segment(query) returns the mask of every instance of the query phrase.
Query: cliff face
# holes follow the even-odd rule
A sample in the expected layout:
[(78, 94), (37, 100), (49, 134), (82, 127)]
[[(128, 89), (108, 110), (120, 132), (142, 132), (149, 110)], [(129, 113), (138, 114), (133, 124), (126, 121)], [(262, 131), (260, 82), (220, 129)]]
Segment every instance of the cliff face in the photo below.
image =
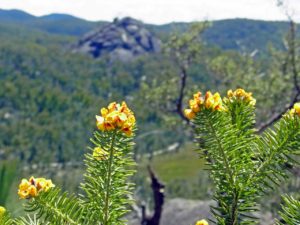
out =
[(76, 46), (72, 47), (74, 52), (79, 52), (91, 54), (95, 59), (104, 55), (108, 55), (114, 59), (118, 59), (123, 61), (129, 60), (135, 57), (143, 54), (159, 52), (161, 43), (160, 40), (153, 36), (143, 25), (140, 21), (128, 17), (121, 19), (115, 19), (113, 22), (94, 30), (90, 32), (80, 39)]

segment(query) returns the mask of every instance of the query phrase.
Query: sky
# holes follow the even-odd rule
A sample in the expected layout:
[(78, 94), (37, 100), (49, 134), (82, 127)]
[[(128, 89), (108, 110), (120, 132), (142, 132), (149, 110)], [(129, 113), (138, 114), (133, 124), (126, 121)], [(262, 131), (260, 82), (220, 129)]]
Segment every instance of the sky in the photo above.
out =
[(277, 5), (277, 0), (0, 0), (0, 9), (18, 9), (23, 10), (37, 16), (53, 13), (66, 13), (89, 20), (96, 21), (103, 20), (110, 21), (117, 17), (130, 16), (148, 23), (161, 24), (172, 22), (186, 22), (206, 20), (214, 20), (234, 18), (244, 18), (266, 20), (286, 20), (287, 16), (285, 14), (286, 10), (297, 22), (300, 22), (300, 0), (285, 0), (284, 7), (279, 8)]

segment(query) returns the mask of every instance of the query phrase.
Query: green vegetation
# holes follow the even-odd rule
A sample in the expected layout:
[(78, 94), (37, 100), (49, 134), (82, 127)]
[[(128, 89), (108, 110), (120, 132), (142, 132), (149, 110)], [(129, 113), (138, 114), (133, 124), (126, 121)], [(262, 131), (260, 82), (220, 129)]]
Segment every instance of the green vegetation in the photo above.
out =
[(176, 179), (184, 179), (188, 180), (197, 178), (200, 171), (204, 169), (205, 162), (198, 159), (196, 153), (193, 149), (193, 147), (189, 145), (183, 149), (175, 153), (170, 153), (159, 156), (153, 158), (152, 163), (153, 167), (162, 180), (168, 183), (169, 182)]
[[(210, 175), (214, 182), (215, 187), (214, 198), (217, 202), (217, 206), (211, 208), (216, 224), (221, 225), (256, 224), (258, 220), (251, 214), (259, 210), (258, 204), (258, 200), (266, 193), (274, 190), (274, 186), (279, 186), (287, 177), (288, 168), (286, 164), (292, 166), (298, 166), (299, 162), (294, 157), (300, 153), (300, 103), (296, 103), (292, 109), (284, 114), (280, 120), (275, 124), (274, 128), (264, 131), (261, 135), (257, 135), (254, 128), (255, 120), (255, 99), (241, 88), (234, 91), (228, 91), (227, 97), (223, 98), (223, 103), (218, 93), (212, 94), (208, 91), (203, 98), (200, 93), (195, 95), (190, 102), (190, 109), (185, 110), (186, 116), (191, 119), (195, 126), (195, 133), (200, 148), (198, 153), (206, 158), (210, 169)], [(291, 224), (296, 224), (287, 218), (293, 217), (290, 213), (293, 211), (299, 212), (300, 206), (297, 202), (293, 203), (285, 199), (290, 208), (286, 207), (281, 215)]]
[[(182, 101), (184, 106), (188, 96), (197, 90), (219, 90), (222, 95), (229, 88), (245, 87), (254, 94), (257, 100), (257, 127), (277, 113), (282, 111), (295, 93), (293, 72), (289, 63), (283, 64), (289, 56), (282, 47), (282, 40), (287, 29), (287, 23), (268, 22), (241, 20), (219, 21), (204, 29), (186, 24), (170, 24), (162, 26), (145, 25), (163, 40), (163, 52), (159, 54), (142, 56), (129, 63), (111, 62), (109, 58), (93, 59), (89, 56), (70, 53), (70, 46), (77, 41), (78, 36), (99, 24), (81, 21), (79, 30), (75, 29), (78, 19), (62, 15), (55, 15), (43, 18), (25, 18), (23, 24), (10, 19), (2, 20), (0, 15), (0, 162), (18, 160), (20, 170), (13, 183), (14, 188), (18, 180), (31, 174), (37, 176), (46, 175), (55, 180), (64, 191), (78, 192), (78, 184), (82, 179), (83, 161), (95, 123), (92, 119), (99, 111), (99, 106), (109, 102), (125, 100), (135, 113), (139, 128), (137, 132), (134, 155), (141, 168), (134, 179), (137, 186), (137, 198), (148, 201), (151, 191), (146, 179), (148, 175), (146, 168), (148, 164), (153, 165), (154, 170), (166, 185), (167, 198), (179, 197), (205, 199), (211, 198), (211, 181), (208, 177), (208, 171), (203, 171), (204, 161), (196, 158), (192, 144), (192, 131), (176, 111), (180, 86), (182, 65), (177, 60), (188, 61), (186, 69), (186, 85), (183, 91)], [(24, 215), (17, 202), (16, 189), (11, 187), (9, 199), (5, 201), (13, 215)], [(285, 192), (297, 192), (299, 186), (286, 182)], [(169, 153), (167, 149), (174, 144), (178, 145), (180, 150)], [(257, 48), (262, 54), (248, 54)], [(273, 206), (280, 207), (279, 198)], [(176, 53), (184, 53), (175, 60)], [(237, 41), (242, 44), (236, 46)]]
[(55, 187), (51, 180), (43, 178), (38, 178), (22, 179), (19, 187), (18, 194), (21, 199), (25, 199), (25, 209), (28, 213), (29, 218), (23, 217), (14, 219), (9, 217), (9, 213), (2, 206), (0, 209), (0, 225), (7, 225), (14, 224), (18, 225), (31, 224), (31, 220), (30, 213), (34, 212), (42, 224), (66, 224), (70, 225), (91, 224), (101, 224), (106, 225), (119, 224), (117, 225), (125, 224), (124, 214), (128, 212), (128, 208), (132, 201), (132, 196), (133, 184), (128, 181), (135, 171), (133, 167), (135, 165), (132, 158), (132, 147), (134, 144), (132, 141), (135, 129), (135, 118), (133, 113), (127, 106), (124, 101), (121, 105), (114, 102), (106, 108), (101, 108), (101, 116), (97, 116), (97, 126), (99, 130), (95, 132), (91, 140), (92, 146), (89, 152), (85, 154), (85, 161), (86, 170), (84, 176), (84, 180), (81, 184), (82, 193), (76, 195), (61, 191), (60, 187)]
[(12, 160), (11, 162), (5, 162), (1, 163), (0, 170), (0, 182), (1, 186), (0, 193), (0, 204), (1, 206), (5, 206), (8, 201), (8, 199), (13, 182), (14, 181), (17, 169), (15, 164)]

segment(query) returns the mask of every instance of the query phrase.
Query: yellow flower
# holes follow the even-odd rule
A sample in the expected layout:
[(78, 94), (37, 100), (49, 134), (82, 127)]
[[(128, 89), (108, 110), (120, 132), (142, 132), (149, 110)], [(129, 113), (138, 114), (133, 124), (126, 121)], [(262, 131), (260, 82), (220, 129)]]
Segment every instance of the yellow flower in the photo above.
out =
[(132, 128), (130, 127), (124, 127), (121, 129), (127, 136), (131, 136), (132, 134)]
[(199, 220), (201, 221), (197, 221), (195, 225), (209, 225), (207, 221), (205, 220)]
[(295, 103), (293, 107), (290, 111), (289, 114), (292, 116), (296, 115), (300, 116), (300, 102), (296, 103)]
[(19, 186), (18, 194), (21, 199), (25, 199), (37, 196), (39, 192), (44, 191), (46, 191), (47, 192), (50, 188), (55, 187), (51, 180), (47, 180), (44, 178), (36, 178), (32, 177), (28, 180), (23, 178)]
[(4, 207), (0, 206), (0, 220), (2, 216), (3, 217), (6, 212), (6, 209)]
[(189, 105), (193, 112), (196, 113), (200, 111), (200, 106), (203, 104), (204, 100), (202, 97), (202, 93), (200, 92), (198, 92), (193, 95), (193, 99), (189, 100)]
[(117, 110), (118, 104), (115, 102), (113, 102), (109, 104), (108, 107), (108, 112), (110, 113), (116, 110)]
[(22, 180), (19, 186), (18, 194), (21, 199), (24, 199), (29, 197), (29, 189), (31, 185), (31, 183), (26, 179), (22, 179)]
[(184, 116), (185, 114), (186, 118), (190, 120), (195, 118), (196, 114), (194, 113), (192, 109), (185, 109), (184, 112)]
[(207, 93), (206, 91), (205, 99), (205, 103), (204, 103), (206, 108), (208, 109), (212, 107), (214, 103), (214, 99), (212, 94), (209, 90)]
[(205, 103), (205, 108), (210, 109), (216, 110), (220, 111), (223, 110), (222, 104), (222, 100), (219, 93), (217, 92), (214, 94), (213, 94), (209, 91), (208, 91), (205, 96), (205, 98), (204, 105)]
[(196, 113), (200, 111), (200, 106), (196, 100), (192, 99), (189, 101), (189, 105), (191, 109), (194, 113)]
[(99, 147), (95, 147), (93, 151), (93, 157), (98, 160), (107, 160), (108, 158), (109, 153), (103, 149)]
[(103, 107), (100, 111), (101, 114), (104, 118), (108, 113), (108, 109), (104, 108)]
[(118, 129), (126, 134), (126, 135), (131, 136), (132, 134), (133, 127), (135, 126), (135, 118), (133, 112), (128, 108), (126, 103), (124, 102), (123, 101), (121, 105), (116, 103), (117, 102), (113, 102), (109, 104), (107, 108), (103, 108), (100, 110), (101, 116), (96, 115), (96, 124), (98, 129), (102, 131), (108, 131), (116, 129)]
[(239, 88), (234, 91), (230, 90), (228, 90), (227, 94), (227, 98), (224, 98), (225, 103), (226, 102), (236, 100), (244, 101), (244, 102), (248, 103), (253, 106), (256, 104), (256, 99), (253, 98), (251, 92), (247, 92), (243, 89)]
[(191, 99), (189, 100), (189, 104), (190, 108), (189, 109), (185, 109), (184, 112), (185, 117), (190, 120), (196, 117), (196, 113), (200, 112), (203, 108), (210, 109), (214, 111), (223, 111), (225, 110), (223, 106), (222, 105), (222, 100), (219, 93), (217, 92), (214, 94), (213, 94), (209, 91), (207, 92), (206, 92), (205, 96), (203, 99), (201, 92), (198, 92), (193, 95), (193, 99)]
[(44, 190), (44, 191), (48, 191), (50, 188), (55, 186), (52, 182), (51, 180), (48, 180), (44, 178), (37, 178), (36, 181), (36, 185), (37, 191)]
[(298, 114), (296, 115), (300, 115), (300, 103), (295, 103), (293, 107), (294, 108), (296, 113)]
[(231, 89), (227, 91), (227, 96), (228, 98), (232, 98), (234, 95), (232, 90)]

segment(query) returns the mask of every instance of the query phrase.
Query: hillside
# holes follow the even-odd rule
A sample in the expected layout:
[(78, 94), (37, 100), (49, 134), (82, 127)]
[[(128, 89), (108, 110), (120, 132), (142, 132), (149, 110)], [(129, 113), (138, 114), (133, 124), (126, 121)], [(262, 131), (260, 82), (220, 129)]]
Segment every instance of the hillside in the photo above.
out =
[(16, 10), (0, 10), (0, 23), (16, 24), (27, 28), (31, 28), (46, 32), (53, 34), (59, 34), (66, 35), (79, 36), (93, 29), (97, 26), (104, 24), (104, 22), (92, 22), (88, 21), (72, 16), (64, 14), (52, 14), (44, 16), (38, 17), (32, 15), (22, 11)]
[[(131, 63), (109, 62), (104, 58), (94, 60), (89, 56), (75, 54), (70, 51), (70, 46), (79, 40), (79, 36), (96, 27), (97, 23), (85, 21), (72, 16), (61, 14), (56, 14), (40, 17), (35, 17), (21, 11), (14, 10), (10, 11), (0, 10), (0, 78), (3, 85), (0, 91), (0, 118), (8, 117), (0, 123), (2, 136), (5, 140), (0, 143), (0, 149), (13, 154), (12, 146), (17, 147), (16, 155), (28, 162), (37, 161), (39, 156), (45, 160), (49, 159), (59, 161), (75, 160), (82, 155), (87, 145), (93, 119), (100, 106), (110, 101), (126, 99), (130, 103), (134, 103), (138, 118), (141, 122), (140, 133), (148, 137), (139, 139), (139, 153), (147, 153), (162, 149), (173, 144), (176, 136), (180, 137), (178, 142), (184, 142), (188, 136), (182, 134), (181, 123), (177, 124), (173, 122), (165, 123), (165, 116), (155, 109), (162, 96), (176, 96), (178, 82), (174, 76), (177, 72), (176, 64), (162, 54), (141, 56)], [(225, 49), (242, 49), (245, 45), (251, 52), (255, 48), (264, 49), (269, 41), (279, 46), (287, 24), (244, 20), (230, 20), (226, 21), (218, 21), (204, 33), (205, 40), (212, 45), (217, 45)], [(220, 49), (207, 46), (202, 49), (205, 58), (189, 71), (191, 78), (188, 85), (201, 81), (202, 88), (206, 89), (215, 86), (214, 75), (207, 67), (205, 63), (221, 53)], [(180, 23), (159, 26), (145, 25), (155, 36), (161, 38), (176, 30), (181, 32), (187, 29), (188, 24)], [(162, 87), (172, 85), (172, 89), (167, 88), (163, 93), (158, 87)], [(31, 137), (35, 137), (38, 148), (31, 143)], [(76, 139), (76, 150), (73, 143), (64, 140)], [(25, 132), (17, 132), (21, 123)], [(174, 137), (167, 134), (171, 131), (175, 132)], [(174, 97), (168, 97), (170, 102), (175, 101)], [(73, 129), (68, 129), (69, 124), (73, 124)], [(43, 151), (52, 153), (42, 155)], [(161, 129), (162, 134), (154, 131)], [(68, 20), (69, 27), (64, 27)], [(237, 55), (231, 54), (238, 60)], [(82, 107), (86, 109), (81, 112)]]
[[(275, 47), (282, 48), (282, 39), (288, 28), (288, 22), (276, 22), (260, 21), (244, 19), (231, 19), (227, 20), (214, 21), (204, 34), (204, 40), (211, 45), (215, 45), (224, 49), (230, 49), (250, 52), (256, 49), (266, 50), (269, 43), (273, 44)], [(36, 17), (24, 12), (16, 10), (0, 10), (0, 23), (8, 23), (14, 25), (18, 25), (23, 27), (30, 28), (53, 34), (57, 34), (80, 37), (90, 31), (109, 23), (104, 21), (94, 22), (88, 21), (72, 16), (64, 14), (52, 14), (44, 16)], [(187, 23), (169, 23), (171, 24), (157, 25), (146, 24), (146, 28), (153, 32), (155, 35), (163, 40), (173, 32), (182, 32), (188, 30), (189, 24)]]

